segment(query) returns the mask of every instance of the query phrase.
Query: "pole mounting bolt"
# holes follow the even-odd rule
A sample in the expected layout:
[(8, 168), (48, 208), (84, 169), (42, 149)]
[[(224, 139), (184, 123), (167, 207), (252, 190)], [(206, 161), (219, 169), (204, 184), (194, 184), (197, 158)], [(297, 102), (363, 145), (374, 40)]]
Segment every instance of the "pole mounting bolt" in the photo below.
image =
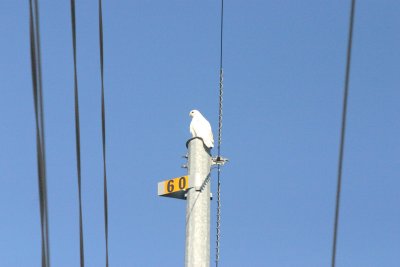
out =
[[(181, 168), (186, 168), (187, 169), (188, 168), (188, 164), (186, 163), (184, 164), (183, 165), (182, 163)], [(181, 157), (187, 159), (188, 159), (188, 153), (186, 153), (186, 154)]]

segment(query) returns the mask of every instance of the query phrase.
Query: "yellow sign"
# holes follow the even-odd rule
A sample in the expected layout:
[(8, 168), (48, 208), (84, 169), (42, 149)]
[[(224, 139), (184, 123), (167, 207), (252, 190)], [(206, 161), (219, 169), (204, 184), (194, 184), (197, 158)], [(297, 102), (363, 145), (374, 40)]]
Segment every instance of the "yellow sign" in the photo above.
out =
[(164, 187), (164, 194), (168, 194), (188, 189), (188, 176), (181, 176), (183, 177), (174, 178), (169, 180), (163, 181)]

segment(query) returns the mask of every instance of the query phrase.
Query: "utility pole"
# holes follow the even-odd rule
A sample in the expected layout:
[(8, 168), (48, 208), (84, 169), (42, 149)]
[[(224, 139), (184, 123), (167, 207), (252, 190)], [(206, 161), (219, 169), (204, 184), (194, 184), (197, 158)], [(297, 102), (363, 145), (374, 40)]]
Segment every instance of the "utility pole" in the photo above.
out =
[(193, 138), (187, 141), (188, 155), (188, 165), (189, 187), (187, 192), (186, 225), (185, 265), (185, 267), (209, 267), (210, 263), (210, 200), (211, 196), (210, 191), (210, 173), (212, 162), (212, 158), (209, 150), (204, 144), (202, 138)]
[(223, 165), (226, 159), (215, 160), (211, 157), (210, 150), (204, 144), (202, 138), (195, 137), (188, 140), (186, 144), (188, 151), (188, 163), (183, 166), (188, 168), (188, 175), (165, 180), (158, 183), (158, 196), (187, 200), (186, 215), (185, 267), (210, 267), (210, 202), (211, 198), (210, 187), (210, 173), (212, 164), (218, 164)]

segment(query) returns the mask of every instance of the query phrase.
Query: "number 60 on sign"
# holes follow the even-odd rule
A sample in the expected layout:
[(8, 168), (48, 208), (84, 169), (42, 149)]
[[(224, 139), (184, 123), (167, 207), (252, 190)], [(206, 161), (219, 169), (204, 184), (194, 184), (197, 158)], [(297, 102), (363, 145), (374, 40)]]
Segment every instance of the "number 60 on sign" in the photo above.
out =
[(158, 195), (163, 196), (168, 196), (176, 198), (181, 198), (181, 193), (184, 193), (188, 188), (189, 183), (188, 178), (188, 176), (182, 176), (180, 177), (174, 178), (160, 182), (158, 184)]

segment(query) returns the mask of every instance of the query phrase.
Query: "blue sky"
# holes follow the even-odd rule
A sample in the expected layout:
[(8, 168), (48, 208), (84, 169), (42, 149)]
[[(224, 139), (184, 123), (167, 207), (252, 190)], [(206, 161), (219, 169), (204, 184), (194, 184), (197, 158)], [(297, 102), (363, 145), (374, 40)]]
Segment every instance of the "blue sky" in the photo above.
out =
[[(318, 267), (330, 264), (342, 97), (350, 1), (243, 1), (225, 1), (224, 56), (225, 84), (222, 154), (232, 160), (222, 172), (222, 217), (221, 266), (238, 267), (249, 266)], [(216, 136), (218, 113), (219, 30), (220, 1), (103, 1), (104, 44), (109, 194), (109, 240), (110, 266), (182, 266), (184, 261), (185, 201), (157, 197), (157, 182), (185, 174), (186, 169), (180, 169), (186, 149), (185, 143), (190, 136), (188, 111), (197, 108), (210, 120)], [(400, 123), (400, 49), (400, 2), (392, 0), (378, 1), (366, 0), (357, 2), (352, 63), (337, 261), (337, 267), (399, 267), (400, 233)], [(0, 256), (3, 266), (40, 266), (40, 225), (37, 182), (35, 128), (29, 48), (28, 1), (2, 0), (0, 4), (0, 20), (2, 40), (0, 47), (0, 182), (0, 235)], [(78, 208), (74, 126), (72, 45), (69, 1), (44, 1), (40, 2), (40, 20), (44, 98), (51, 256), (52, 266), (79, 266)], [(104, 266), (104, 243), (98, 27), (97, 1), (77, 1), (77, 53), (81, 116), (82, 184), (86, 266)], [(212, 256), (215, 248), (215, 199), (212, 203)], [(212, 192), (216, 193), (215, 172), (212, 179)]]

